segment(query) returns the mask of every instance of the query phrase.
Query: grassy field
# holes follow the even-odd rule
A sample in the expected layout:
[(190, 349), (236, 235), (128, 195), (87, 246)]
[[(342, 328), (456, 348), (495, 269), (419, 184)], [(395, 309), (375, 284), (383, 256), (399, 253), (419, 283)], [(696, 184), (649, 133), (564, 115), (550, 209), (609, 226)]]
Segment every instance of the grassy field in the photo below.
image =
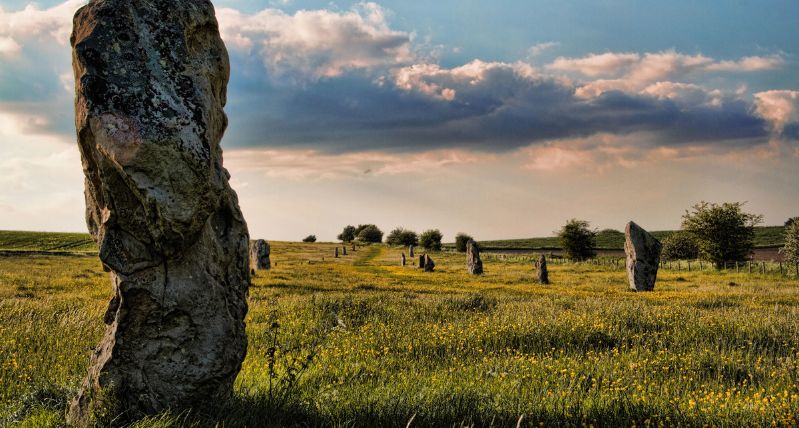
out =
[(96, 244), (91, 240), (89, 234), (83, 233), (34, 232), (12, 231), (0, 231), (0, 250), (25, 251), (66, 252), (97, 252)]
[[(521, 239), (495, 240), (481, 241), (481, 245), (486, 248), (494, 248), (498, 249), (507, 248), (560, 248), (559, 238), (554, 236), (550, 237), (545, 237)], [(755, 236), (754, 243), (756, 248), (781, 246), (784, 242), (784, 226), (764, 226), (755, 228)], [(598, 233), (596, 241), (597, 248), (606, 249), (616, 249), (620, 250), (624, 248), (624, 236), (623, 232), (608, 230), (603, 230)], [(661, 241), (676, 231), (653, 231), (652, 234)], [(454, 248), (454, 243), (448, 245)]]
[[(400, 249), (374, 245), (334, 260), (331, 244), (272, 243), (274, 268), (253, 278), (247, 324), (250, 346), (232, 401), (191, 414), (165, 414), (138, 424), (143, 427), (180, 426), (406, 426), (412, 418), (411, 426), (644, 426), (701, 425), (733, 426), (796, 425), (799, 412), (799, 280), (775, 275), (672, 271), (661, 272), (655, 293), (628, 293), (624, 270), (610, 266), (587, 264), (551, 264), (551, 287), (533, 284), (534, 272), (527, 257), (487, 257), (484, 276), (467, 276), (462, 253), (435, 253), (436, 273), (398, 266)], [(110, 284), (96, 257), (31, 255), (0, 257), (0, 425), (62, 426), (64, 407), (85, 374), (90, 352), (103, 333), (102, 315), (110, 296)], [(269, 368), (269, 347), (277, 342), (274, 369)], [(288, 372), (300, 373), (293, 381)]]
[[(0, 231), (0, 250), (23, 251), (68, 252), (97, 252), (96, 247), (87, 233), (24, 232), (18, 231)], [(535, 238), (480, 241), (481, 245), (486, 248), (560, 248), (560, 242), (556, 236)], [(779, 246), (783, 244), (784, 236), (784, 226), (766, 226), (755, 228), (755, 246), (760, 248)], [(597, 234), (597, 248), (606, 249), (623, 249), (624, 243), (624, 234), (617, 231), (603, 230)], [(675, 231), (653, 231), (653, 235), (662, 240)], [(454, 247), (454, 242), (446, 245), (446, 247)]]

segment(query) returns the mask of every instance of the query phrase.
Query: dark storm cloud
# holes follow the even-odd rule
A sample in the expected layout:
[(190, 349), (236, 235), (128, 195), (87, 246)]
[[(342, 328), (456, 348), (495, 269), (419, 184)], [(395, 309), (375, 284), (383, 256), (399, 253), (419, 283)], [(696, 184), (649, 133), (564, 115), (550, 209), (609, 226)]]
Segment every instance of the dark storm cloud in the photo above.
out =
[[(370, 74), (357, 72), (336, 78), (319, 80), (302, 86), (274, 85), (264, 78), (257, 92), (235, 86), (230, 99), (242, 98), (229, 108), (232, 123), (226, 142), (234, 146), (301, 147), (331, 152), (344, 152), (364, 150), (417, 151), (443, 148), (462, 147), (483, 151), (505, 151), (548, 140), (590, 136), (599, 133), (626, 134), (643, 131), (655, 134), (662, 145), (728, 143), (732, 140), (750, 141), (768, 136), (766, 121), (755, 114), (751, 103), (732, 97), (720, 97), (714, 103), (680, 100), (620, 91), (609, 91), (592, 98), (582, 98), (575, 95), (576, 86), (551, 77), (525, 75), (509, 65), (494, 65), (469, 76), (434, 76), (430, 79), (420, 79), (415, 86), (401, 85), (397, 79), (382, 79), (379, 84)], [(454, 91), (447, 99), (445, 89)]]

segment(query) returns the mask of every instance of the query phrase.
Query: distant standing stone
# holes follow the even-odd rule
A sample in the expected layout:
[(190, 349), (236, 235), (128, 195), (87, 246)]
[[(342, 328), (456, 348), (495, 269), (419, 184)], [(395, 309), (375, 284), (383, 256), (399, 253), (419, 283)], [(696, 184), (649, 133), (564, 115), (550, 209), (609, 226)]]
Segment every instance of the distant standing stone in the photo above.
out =
[(402, 253), (401, 256), (401, 266), (406, 266), (406, 257), (404, 253)]
[(470, 239), (467, 244), (467, 266), (469, 273), (474, 275), (478, 275), (483, 273), (483, 267), (479, 252), (479, 247), (477, 243)]
[(427, 272), (433, 272), (434, 270), (435, 264), (431, 258), (427, 255), (425, 253), (424, 258), (424, 271)]
[(268, 270), (271, 268), (270, 251), (270, 246), (265, 240), (261, 239), (251, 243), (250, 250), (250, 263), (252, 271), (254, 272), (258, 270)]
[(335, 247), (334, 257), (337, 258), (339, 257), (339, 251), (338, 247)]
[(346, 246), (342, 246), (342, 253), (345, 257), (347, 255), (347, 251)]
[(660, 259), (661, 247), (661, 243), (653, 236), (635, 223), (631, 221), (626, 225), (625, 232), (625, 242), (626, 264), (630, 288), (632, 291), (652, 291), (654, 288)]
[(537, 279), (540, 284), (549, 284), (547, 265), (545, 255), (541, 254), (536, 264), (537, 270)]
[(422, 270), (425, 266), (425, 255), (420, 255), (419, 258), (419, 263), (418, 268), (422, 268)]
[(409, 257), (414, 257), (414, 245), (410, 245), (409, 248)]

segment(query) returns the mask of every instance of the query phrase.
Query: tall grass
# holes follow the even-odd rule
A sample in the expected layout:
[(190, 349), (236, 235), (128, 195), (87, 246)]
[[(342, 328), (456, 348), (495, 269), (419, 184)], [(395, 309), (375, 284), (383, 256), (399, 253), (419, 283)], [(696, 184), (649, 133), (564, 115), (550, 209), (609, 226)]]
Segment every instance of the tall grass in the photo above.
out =
[[(413, 426), (558, 426), (705, 425), (730, 426), (796, 425), (799, 408), (799, 282), (793, 278), (717, 272), (661, 271), (655, 293), (628, 293), (625, 272), (610, 266), (587, 264), (552, 264), (550, 270), (551, 286), (535, 285), (532, 265), (525, 259), (486, 259), (484, 276), (467, 275), (463, 254), (433, 253), (437, 272), (425, 273), (412, 266), (398, 266), (400, 250), (371, 245), (334, 260), (331, 245), (272, 243), (274, 268), (254, 277), (247, 323), (250, 346), (232, 399), (211, 408), (162, 414), (136, 424), (142, 427), (189, 426), (406, 426), (411, 419)], [(63, 424), (63, 408), (85, 374), (90, 349), (99, 339), (110, 286), (94, 257), (0, 257), (0, 422), (54, 427)]]

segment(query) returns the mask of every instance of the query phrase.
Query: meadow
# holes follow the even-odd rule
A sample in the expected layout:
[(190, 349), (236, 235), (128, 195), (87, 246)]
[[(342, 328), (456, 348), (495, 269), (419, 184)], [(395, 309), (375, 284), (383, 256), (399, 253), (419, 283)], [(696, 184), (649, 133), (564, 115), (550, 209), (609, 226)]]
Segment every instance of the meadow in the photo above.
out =
[[(536, 285), (530, 257), (485, 257), (485, 275), (467, 275), (464, 254), (449, 252), (431, 253), (437, 268), (432, 274), (398, 264), (402, 249), (378, 245), (362, 247), (346, 256), (333, 259), (333, 244), (272, 243), (273, 269), (253, 277), (247, 321), (249, 348), (232, 400), (190, 413), (167, 413), (138, 423), (142, 427), (185, 426), (524, 426), (796, 426), (799, 413), (799, 281), (792, 275), (662, 270), (654, 293), (629, 293), (624, 269), (610, 264), (550, 263), (551, 286)], [(0, 257), (0, 426), (63, 426), (65, 406), (86, 373), (89, 354), (100, 338), (111, 285), (96, 256), (11, 254)]]

